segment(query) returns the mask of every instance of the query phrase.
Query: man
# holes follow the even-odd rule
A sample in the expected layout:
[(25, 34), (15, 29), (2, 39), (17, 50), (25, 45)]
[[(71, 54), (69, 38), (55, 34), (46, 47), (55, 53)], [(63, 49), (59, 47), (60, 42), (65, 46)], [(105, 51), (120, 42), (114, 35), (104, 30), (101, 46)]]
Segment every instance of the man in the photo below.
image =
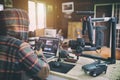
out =
[[(19, 9), (6, 9), (2, 11), (0, 11), (0, 80), (23, 80), (22, 73), (25, 72), (31, 77), (36, 78), (42, 80), (47, 78), (49, 74), (50, 68), (49, 70), (49, 66), (45, 58), (41, 52), (42, 51), (34, 51), (29, 44), (25, 42), (26, 38), (25, 39), (26, 35), (23, 33), (26, 32), (29, 24), (28, 15), (26, 11)], [(41, 56), (38, 60), (37, 53), (40, 57)], [(22, 40), (19, 40), (20, 38)], [(17, 39), (18, 37), (19, 39)]]

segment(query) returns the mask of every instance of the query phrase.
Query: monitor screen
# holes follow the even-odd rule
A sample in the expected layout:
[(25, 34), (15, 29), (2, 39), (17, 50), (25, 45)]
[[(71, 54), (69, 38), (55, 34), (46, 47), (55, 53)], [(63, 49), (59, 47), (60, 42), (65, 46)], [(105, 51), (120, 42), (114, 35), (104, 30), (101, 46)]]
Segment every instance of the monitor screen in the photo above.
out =
[(56, 29), (44, 29), (44, 36), (47, 37), (56, 37), (57, 31)]
[(58, 38), (48, 37), (40, 37), (38, 41), (39, 42), (41, 42), (44, 46), (43, 45), (42, 49), (44, 53), (48, 53), (51, 54), (56, 55), (57, 51), (58, 51), (59, 43), (59, 39)]

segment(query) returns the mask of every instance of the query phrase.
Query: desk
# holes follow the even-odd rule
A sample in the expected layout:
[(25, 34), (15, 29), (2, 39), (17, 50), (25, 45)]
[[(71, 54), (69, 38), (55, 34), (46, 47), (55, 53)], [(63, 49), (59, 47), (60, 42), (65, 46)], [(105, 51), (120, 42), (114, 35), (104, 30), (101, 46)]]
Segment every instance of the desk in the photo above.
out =
[(106, 74), (102, 74), (96, 77), (92, 77), (88, 75), (87, 76), (81, 68), (83, 65), (88, 64), (94, 62), (94, 60), (89, 58), (81, 57), (79, 59), (75, 64), (74, 68), (72, 68), (69, 72), (65, 74), (53, 71), (50, 71), (51, 75), (60, 76), (58, 77), (65, 78), (62, 80), (66, 79), (64, 80), (120, 80), (120, 60), (116, 60), (116, 64), (112, 64), (108, 65), (108, 68)]

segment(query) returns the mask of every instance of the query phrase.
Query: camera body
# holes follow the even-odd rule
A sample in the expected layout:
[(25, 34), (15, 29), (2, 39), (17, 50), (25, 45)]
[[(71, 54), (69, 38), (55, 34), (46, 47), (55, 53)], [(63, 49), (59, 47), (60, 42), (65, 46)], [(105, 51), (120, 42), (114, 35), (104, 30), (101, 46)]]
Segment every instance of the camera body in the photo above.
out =
[(38, 50), (39, 52), (39, 50), (44, 48), (45, 44), (41, 41), (37, 41), (35, 42), (35, 46), (34, 50)]
[(85, 42), (83, 38), (77, 38), (77, 40), (70, 40), (69, 42), (69, 46), (72, 48), (70, 49), (75, 49), (76, 53), (80, 53), (84, 50)]

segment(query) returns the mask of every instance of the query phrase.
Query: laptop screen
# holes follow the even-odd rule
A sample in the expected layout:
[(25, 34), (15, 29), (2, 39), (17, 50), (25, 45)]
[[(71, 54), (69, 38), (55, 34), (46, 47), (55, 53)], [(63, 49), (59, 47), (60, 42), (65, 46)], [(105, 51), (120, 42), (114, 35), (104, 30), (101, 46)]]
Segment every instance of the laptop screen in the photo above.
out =
[(58, 50), (59, 44), (59, 39), (58, 38), (50, 37), (39, 37), (38, 43), (39, 42), (41, 42), (43, 44), (42, 51), (43, 49), (43, 53), (48, 54), (52, 54), (50, 55), (56, 56)]

